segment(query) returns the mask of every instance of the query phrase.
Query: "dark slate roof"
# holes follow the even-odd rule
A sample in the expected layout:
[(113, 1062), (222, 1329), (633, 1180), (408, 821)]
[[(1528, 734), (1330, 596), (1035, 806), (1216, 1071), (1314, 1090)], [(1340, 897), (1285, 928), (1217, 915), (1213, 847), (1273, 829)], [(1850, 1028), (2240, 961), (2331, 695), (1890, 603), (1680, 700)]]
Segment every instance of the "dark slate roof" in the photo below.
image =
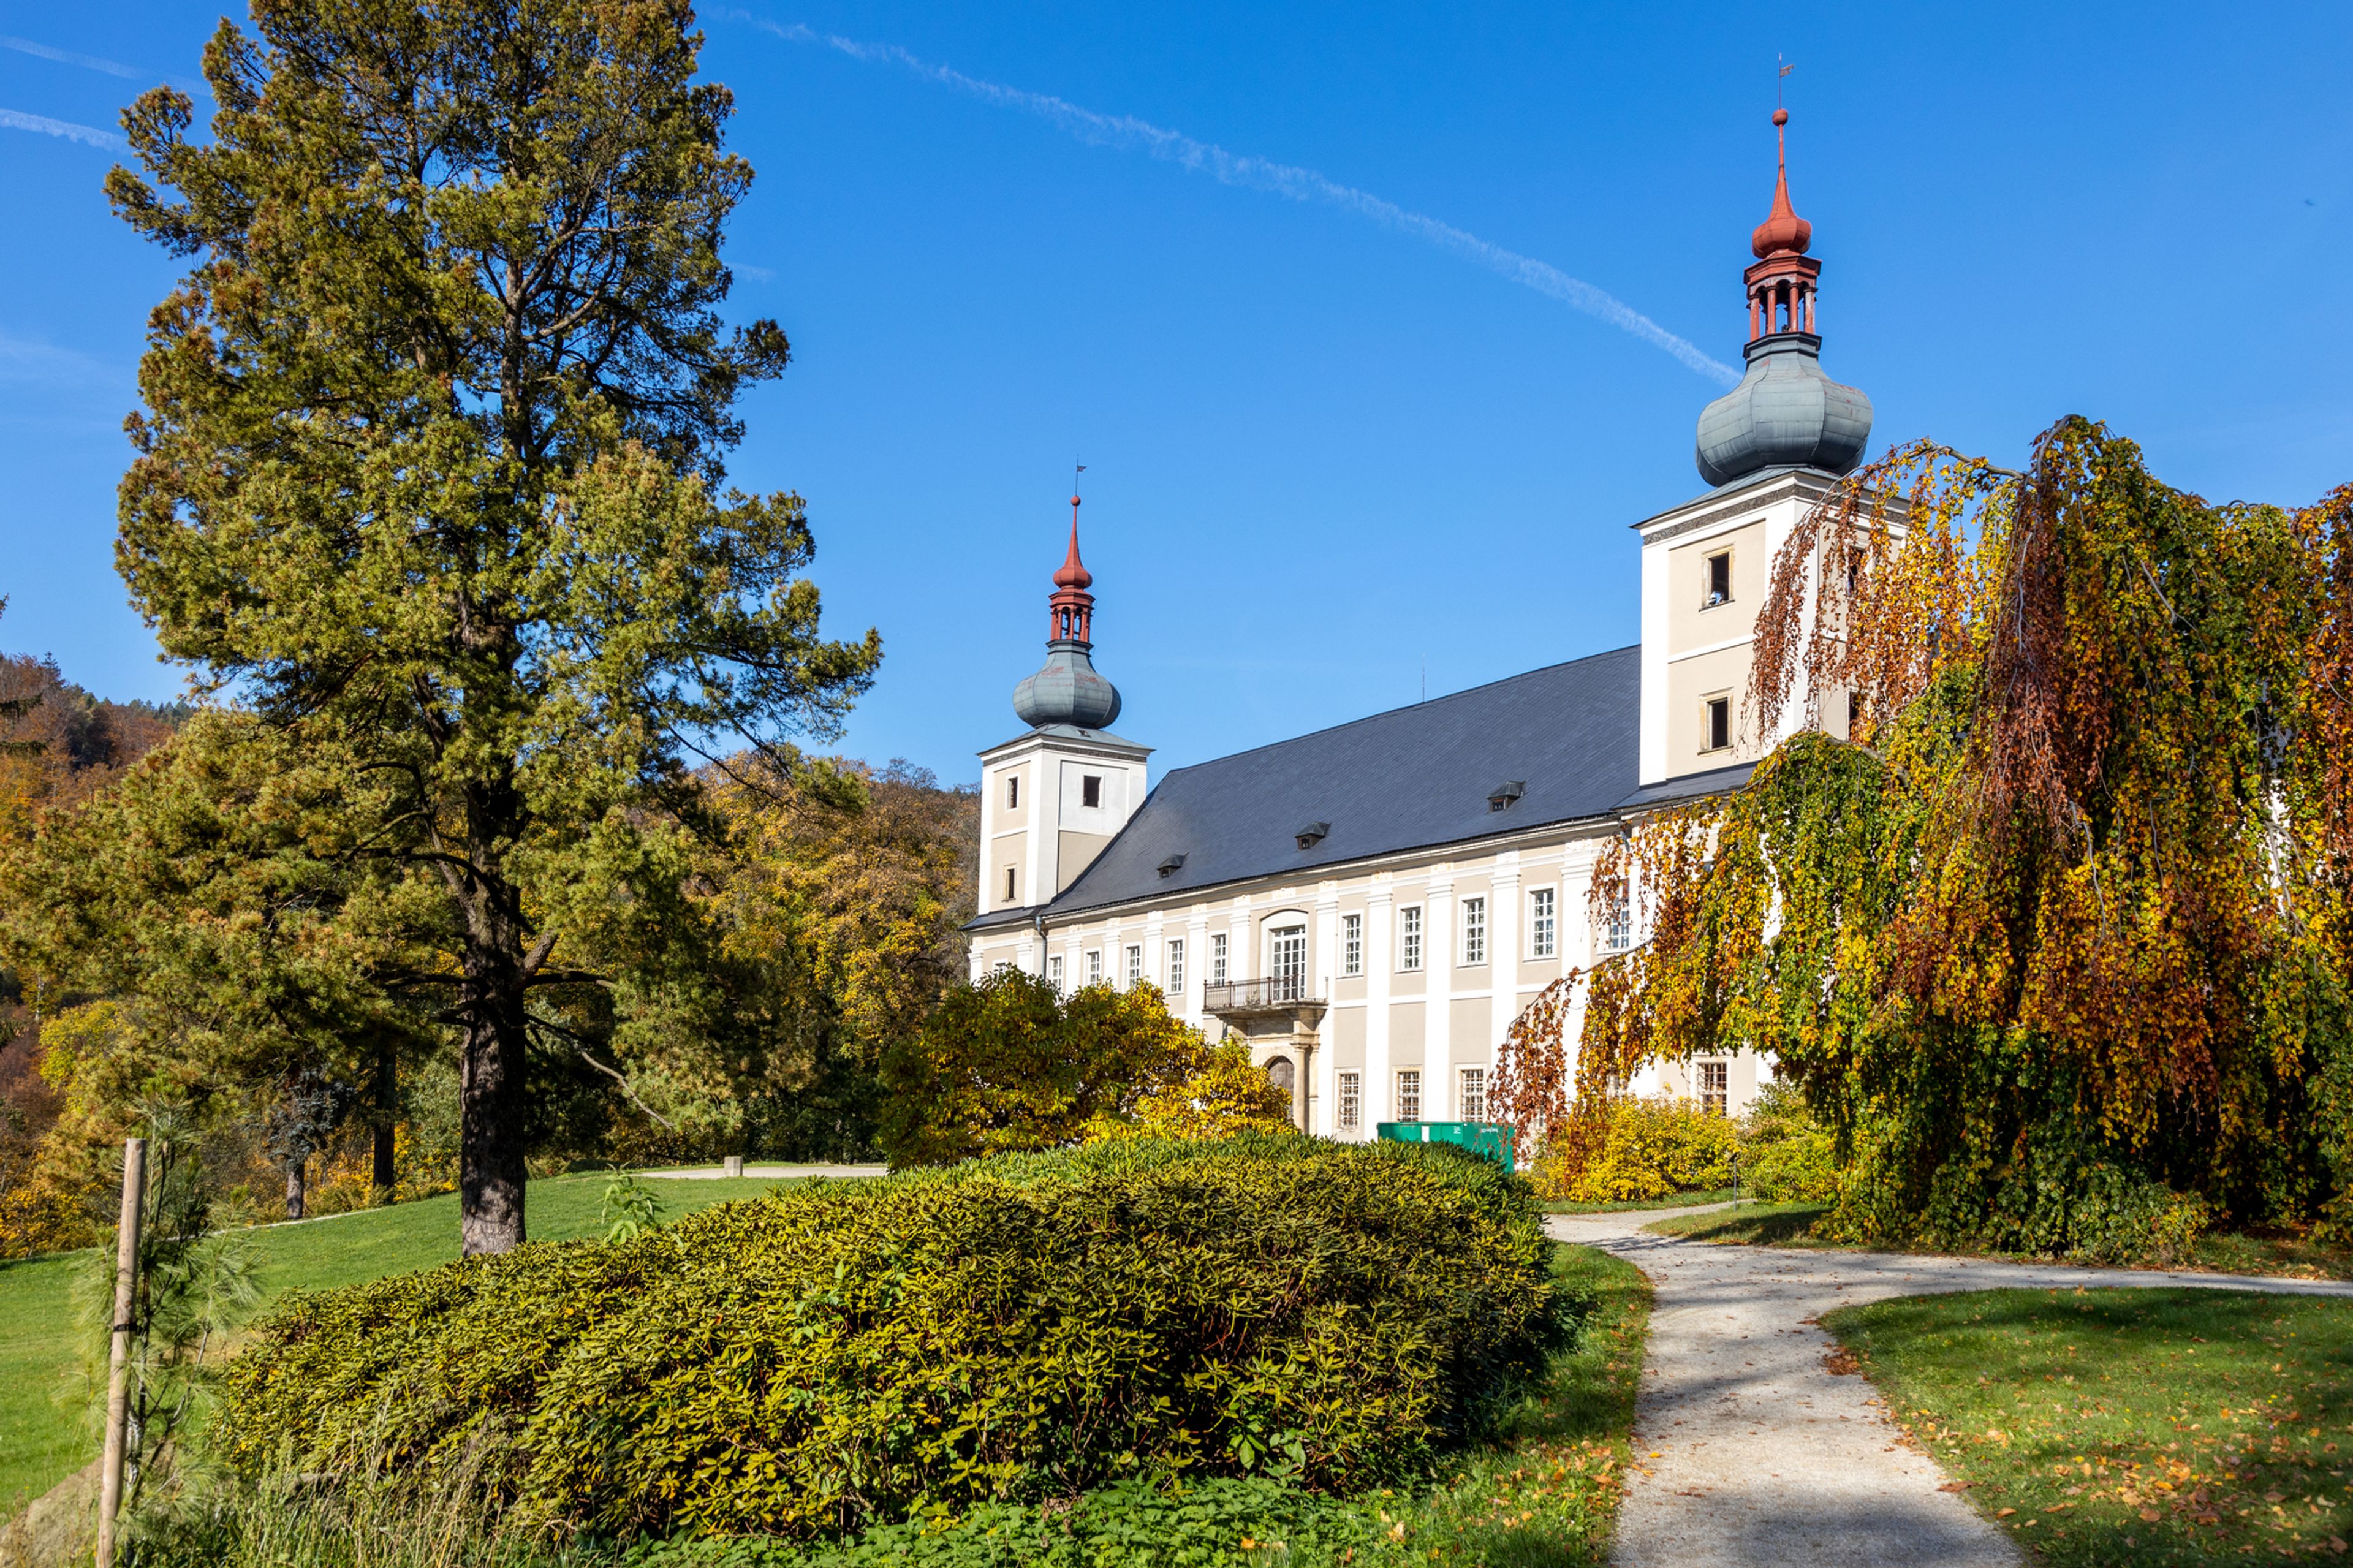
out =
[[(1372, 856), (1451, 844), (1608, 814), (1636, 797), (1640, 647), (1630, 647), (1542, 669), (1167, 773), (1095, 862), (1046, 908), (1052, 915), (1136, 900), (1156, 900), (1240, 879), (1307, 873)], [(1490, 812), (1487, 796), (1507, 780), (1523, 782), (1525, 793), (1504, 811)], [(1294, 837), (1310, 823), (1328, 823), (1328, 835), (1303, 852)], [(1157, 868), (1171, 855), (1183, 855), (1183, 867), (1164, 879)], [(1679, 794), (1712, 774), (1672, 785)]]

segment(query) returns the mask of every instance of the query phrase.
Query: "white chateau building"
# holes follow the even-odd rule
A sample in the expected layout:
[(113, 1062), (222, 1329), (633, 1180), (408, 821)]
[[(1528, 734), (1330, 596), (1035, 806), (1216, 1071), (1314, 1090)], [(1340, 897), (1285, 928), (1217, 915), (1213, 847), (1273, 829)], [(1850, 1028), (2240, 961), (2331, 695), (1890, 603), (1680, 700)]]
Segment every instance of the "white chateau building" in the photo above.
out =
[[(1187, 768), (1150, 783), (1148, 746), (1112, 732), (1121, 698), (1092, 665), (1092, 579), (1080, 561), (1075, 509), (1067, 560), (1054, 576), (1047, 664), (1014, 693), (1024, 732), (983, 752), (979, 915), (967, 926), (974, 978), (1008, 964), (1064, 986), (1153, 981), (1187, 1022), (1247, 1039), (1259, 1064), (1289, 1087), (1303, 1128), (1342, 1139), (1369, 1138), (1379, 1121), (1481, 1121), (1496, 1051), (1514, 1016), (1549, 983), (1637, 940), (1623, 916), (1590, 918), (1587, 894), (1601, 847), (1647, 810), (1739, 786), (1758, 757), (1804, 720), (1800, 700), (1775, 736), (1744, 734), (1738, 714), (1772, 559), (1805, 514), (1862, 456), (1872, 423), (1869, 398), (1827, 379), (1820, 367), (1810, 226), (1789, 207), (1784, 155), (1770, 216), (1753, 235), (1746, 376), (1700, 416), (1696, 463), (1710, 490), (1633, 526), (1640, 538), (1640, 643)], [(1746, 1055), (1650, 1070), (1635, 1088), (1690, 1095), (1740, 1110), (1771, 1065)]]

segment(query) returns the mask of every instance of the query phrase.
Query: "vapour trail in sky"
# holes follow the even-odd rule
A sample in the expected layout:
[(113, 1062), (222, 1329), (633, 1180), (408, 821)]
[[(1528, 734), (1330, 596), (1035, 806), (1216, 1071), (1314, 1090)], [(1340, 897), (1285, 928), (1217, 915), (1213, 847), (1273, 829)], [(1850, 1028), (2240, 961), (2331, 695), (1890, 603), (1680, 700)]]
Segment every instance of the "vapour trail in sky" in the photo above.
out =
[(923, 59), (896, 45), (868, 43), (815, 30), (800, 24), (782, 25), (740, 12), (733, 15), (782, 38), (825, 47), (862, 62), (895, 65), (928, 81), (957, 89), (991, 103), (1033, 114), (1084, 142), (1137, 151), (1231, 185), (1339, 207), (1458, 255), (1525, 287), (1590, 314), (1672, 355), (1689, 369), (1725, 385), (1736, 384), (1741, 374), (1609, 293), (1542, 261), (1506, 249), (1460, 228), (1331, 179), (1316, 171), (1237, 153), (1129, 116), (1103, 114), (1054, 97), (982, 79)]
[(100, 58), (60, 49), (13, 36), (0, 35), (0, 47), (56, 62), (77, 66), (127, 79), (138, 79), (142, 73), (130, 66)]
[(127, 139), (118, 134), (99, 129), (0, 107), (0, 127), (39, 132), (105, 149), (119, 150), (128, 148)]

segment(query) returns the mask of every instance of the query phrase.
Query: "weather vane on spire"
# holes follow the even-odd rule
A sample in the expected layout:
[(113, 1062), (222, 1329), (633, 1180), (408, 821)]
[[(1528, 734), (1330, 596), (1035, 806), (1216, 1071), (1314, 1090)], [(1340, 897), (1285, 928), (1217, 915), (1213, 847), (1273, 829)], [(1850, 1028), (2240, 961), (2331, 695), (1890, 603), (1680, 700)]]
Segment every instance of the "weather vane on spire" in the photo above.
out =
[(1777, 108), (1782, 107), (1782, 92), (1781, 80), (1788, 76), (1794, 69), (1794, 62), (1787, 61), (1786, 58), (1777, 53)]

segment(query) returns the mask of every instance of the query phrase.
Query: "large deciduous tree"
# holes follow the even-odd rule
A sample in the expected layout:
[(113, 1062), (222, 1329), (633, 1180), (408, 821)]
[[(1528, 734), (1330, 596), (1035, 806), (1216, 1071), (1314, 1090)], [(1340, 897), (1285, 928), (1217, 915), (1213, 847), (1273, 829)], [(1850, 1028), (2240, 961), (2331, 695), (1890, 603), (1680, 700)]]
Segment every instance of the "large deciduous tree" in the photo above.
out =
[(205, 56), (215, 108), (209, 142), (190, 141), (191, 101), (169, 88), (145, 95), (124, 120), (144, 174), (116, 169), (108, 194), (132, 226), (192, 264), (153, 316), (122, 500), (119, 564), (166, 649), (281, 731), (327, 731), (377, 792), (364, 847), (442, 904), (444, 1014), (462, 1034), (462, 1229), (468, 1253), (501, 1250), (524, 1238), (525, 1059), (532, 1038), (649, 1040), (695, 1028), (714, 1005), (679, 960), (694, 924), (679, 833), (702, 821), (686, 761), (706, 736), (735, 732), (788, 762), (787, 733), (827, 732), (872, 675), (880, 641), (823, 641), (801, 500), (725, 490), (722, 458), (739, 438), (738, 393), (785, 367), (787, 342), (773, 321), (727, 328), (721, 234), (752, 173), (722, 147), (730, 95), (695, 79), (699, 37), (681, 0), (255, 0), (251, 35), (224, 24)]

